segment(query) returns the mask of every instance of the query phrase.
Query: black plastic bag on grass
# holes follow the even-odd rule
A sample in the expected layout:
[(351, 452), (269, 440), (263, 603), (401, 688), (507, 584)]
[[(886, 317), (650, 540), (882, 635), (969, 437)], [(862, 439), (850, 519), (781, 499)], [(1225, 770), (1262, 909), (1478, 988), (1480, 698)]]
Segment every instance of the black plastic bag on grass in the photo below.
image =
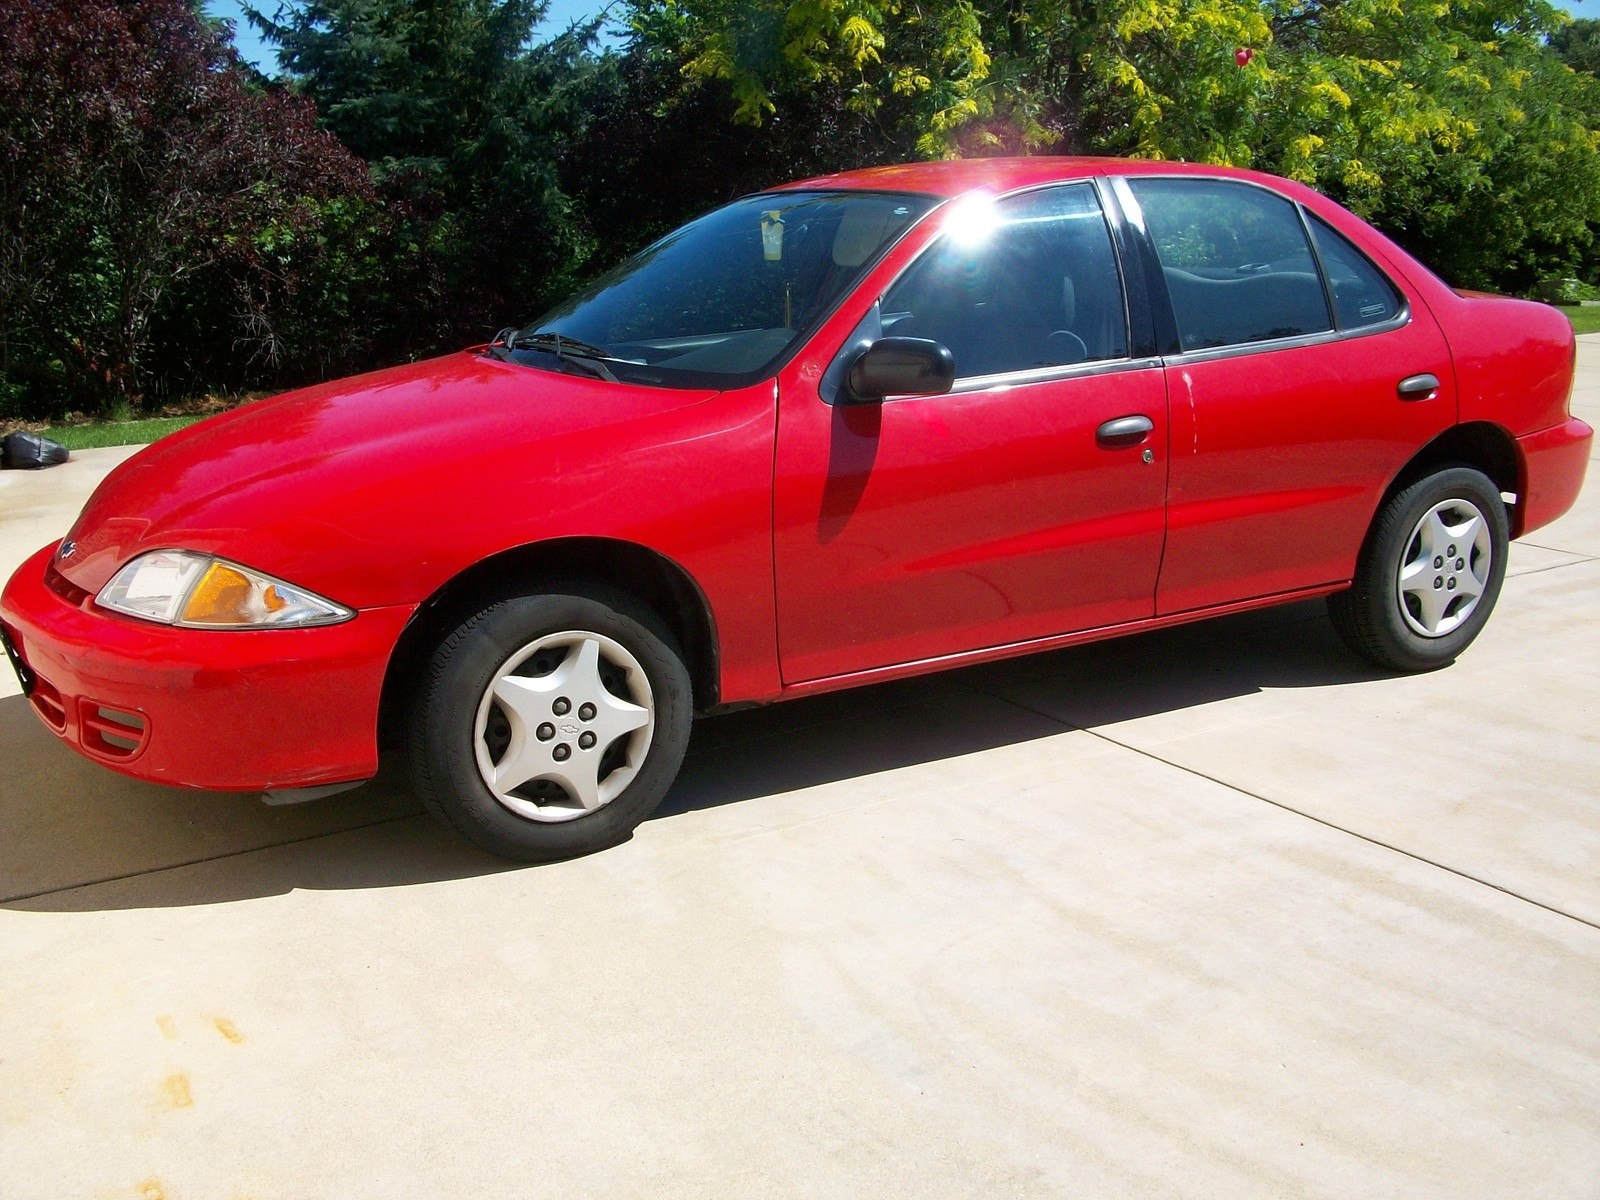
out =
[(69, 455), (67, 448), (54, 441), (36, 434), (24, 432), (15, 432), (0, 440), (0, 466), (9, 469), (39, 469), (59, 465), (68, 461)]

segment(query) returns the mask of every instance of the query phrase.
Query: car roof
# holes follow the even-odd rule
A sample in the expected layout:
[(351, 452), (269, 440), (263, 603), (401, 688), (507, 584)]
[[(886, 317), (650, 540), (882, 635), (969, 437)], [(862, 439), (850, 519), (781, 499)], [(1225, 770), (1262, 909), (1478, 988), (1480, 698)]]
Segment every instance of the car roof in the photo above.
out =
[(854, 170), (792, 182), (771, 190), (834, 189), (909, 192), (950, 198), (980, 188), (1003, 192), (1047, 183), (1105, 175), (1186, 174), (1234, 177), (1281, 184), (1280, 180), (1255, 172), (1232, 167), (1143, 159), (1041, 155), (1032, 157), (963, 159), (909, 163)]

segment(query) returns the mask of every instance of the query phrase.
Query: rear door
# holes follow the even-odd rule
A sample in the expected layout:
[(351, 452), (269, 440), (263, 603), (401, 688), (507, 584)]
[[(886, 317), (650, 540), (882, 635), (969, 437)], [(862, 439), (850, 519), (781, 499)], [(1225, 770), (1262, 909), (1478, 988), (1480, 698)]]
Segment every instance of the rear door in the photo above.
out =
[[(962, 203), (947, 214), (944, 231), (886, 288), (866, 333), (933, 338), (952, 349), (958, 373), (949, 395), (893, 398), (874, 404), (841, 404), (822, 368), (840, 347), (824, 347), (820, 359), (803, 355), (780, 376), (774, 543), (783, 682), (791, 684), (1151, 616), (1165, 521), (1166, 387), (1159, 359), (1130, 355), (1127, 308), (1110, 228), (1092, 184), (1074, 183), (1028, 192), (985, 205)], [(1108, 438), (1107, 423), (1131, 417), (1134, 433)]]
[(1151, 290), (1167, 292), (1177, 345), (1166, 359), (1172, 421), (1168, 537), (1156, 600), (1160, 615), (1346, 581), (1383, 491), (1416, 450), (1456, 420), (1454, 377), (1447, 344), (1424, 305), (1326, 222), (1270, 189), (1246, 182), (1189, 176), (1119, 179), (1117, 190), (1159, 264)]

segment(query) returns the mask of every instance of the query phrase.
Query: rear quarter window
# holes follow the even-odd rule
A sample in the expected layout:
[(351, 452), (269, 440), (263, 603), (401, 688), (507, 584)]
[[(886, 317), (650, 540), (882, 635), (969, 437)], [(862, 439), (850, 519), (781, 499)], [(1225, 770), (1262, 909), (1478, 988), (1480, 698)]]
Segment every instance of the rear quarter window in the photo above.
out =
[(1333, 299), (1338, 328), (1347, 330), (1385, 323), (1399, 315), (1404, 309), (1404, 299), (1389, 279), (1351, 242), (1318, 217), (1308, 214), (1312, 232)]

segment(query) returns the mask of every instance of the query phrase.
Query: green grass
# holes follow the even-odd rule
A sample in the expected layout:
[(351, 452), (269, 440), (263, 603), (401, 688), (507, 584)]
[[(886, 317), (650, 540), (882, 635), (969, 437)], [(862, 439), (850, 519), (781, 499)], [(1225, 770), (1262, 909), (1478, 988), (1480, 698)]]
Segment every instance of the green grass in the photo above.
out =
[(202, 418), (197, 415), (94, 424), (72, 425), (44, 429), (41, 434), (73, 450), (80, 450), (147, 443), (194, 423)]
[(1568, 316), (1577, 334), (1600, 333), (1600, 307), (1559, 306), (1561, 311)]

